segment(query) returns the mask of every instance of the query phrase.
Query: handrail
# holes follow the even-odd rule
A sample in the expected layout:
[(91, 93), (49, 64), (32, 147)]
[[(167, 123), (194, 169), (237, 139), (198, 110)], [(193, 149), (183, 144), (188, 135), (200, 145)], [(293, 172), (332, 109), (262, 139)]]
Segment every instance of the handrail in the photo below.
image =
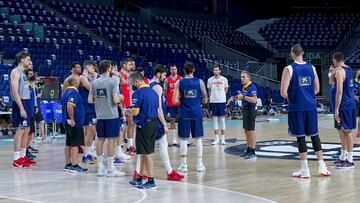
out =
[[(128, 3), (145, 12), (151, 16), (154, 17), (159, 17), (158, 15), (150, 11), (135, 3), (130, 1), (128, 1)], [(168, 23), (177, 28), (179, 29), (181, 28), (176, 25), (171, 23), (172, 22), (167, 21)]]
[(157, 17), (157, 15), (140, 6), (141, 5), (138, 5), (130, 1), (128, 1), (128, 3), (144, 11), (150, 15)]
[[(208, 59), (202, 59), (205, 61), (212, 63), (222, 65), (220, 66), (225, 67), (233, 71), (240, 72), (244, 70), (242, 69), (240, 69), (228, 66), (229, 65), (222, 64), (219, 62)], [(280, 81), (274, 80), (274, 79), (259, 75), (255, 73), (251, 73), (249, 72), (250, 75), (272, 82), (279, 84), (280, 84)]]
[[(207, 39), (212, 42), (218, 45), (219, 46), (220, 46), (231, 51), (231, 52), (235, 52), (235, 53), (247, 58), (248, 58), (254, 61), (259, 62), (259, 60), (255, 58), (245, 54), (234, 49), (224, 45), (214, 40), (207, 36), (203, 36), (203, 47), (204, 45), (204, 41), (205, 41), (204, 39)], [(202, 48), (204, 49), (204, 47)]]

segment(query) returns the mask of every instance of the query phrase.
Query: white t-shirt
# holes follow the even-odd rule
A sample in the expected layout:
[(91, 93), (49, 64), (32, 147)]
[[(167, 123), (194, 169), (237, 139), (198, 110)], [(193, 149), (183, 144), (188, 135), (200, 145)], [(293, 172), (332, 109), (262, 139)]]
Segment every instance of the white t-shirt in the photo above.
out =
[(210, 103), (225, 103), (226, 101), (226, 95), (225, 88), (228, 88), (228, 81), (225, 77), (221, 76), (219, 78), (215, 78), (213, 75), (212, 77), (208, 79), (207, 83), (207, 87), (211, 92), (210, 99)]

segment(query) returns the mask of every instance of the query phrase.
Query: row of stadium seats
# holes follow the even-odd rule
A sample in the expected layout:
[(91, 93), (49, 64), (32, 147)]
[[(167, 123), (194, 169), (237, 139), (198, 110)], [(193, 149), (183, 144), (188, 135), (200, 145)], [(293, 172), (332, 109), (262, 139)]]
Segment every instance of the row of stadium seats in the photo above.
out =
[(328, 50), (334, 48), (353, 24), (354, 23), (360, 20), (360, 13), (338, 13), (330, 12), (332, 13), (306, 12), (294, 13), (279, 20), (269, 25), (264, 28), (260, 29), (259, 33), (274, 47), (278, 49), (289, 49), (289, 43), (301, 43), (305, 48), (309, 49)]

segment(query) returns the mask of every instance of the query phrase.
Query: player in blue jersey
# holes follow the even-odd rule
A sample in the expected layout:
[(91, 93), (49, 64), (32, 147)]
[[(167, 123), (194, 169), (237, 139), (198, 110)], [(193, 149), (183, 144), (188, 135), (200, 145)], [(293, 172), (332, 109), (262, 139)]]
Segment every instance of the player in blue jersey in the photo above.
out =
[(91, 150), (91, 145), (96, 133), (96, 127), (95, 129), (96, 121), (96, 117), (95, 108), (94, 104), (92, 104), (88, 103), (88, 97), (91, 86), (92, 81), (96, 79), (97, 77), (97, 73), (96, 73), (94, 68), (95, 68), (94, 62), (93, 62), (89, 60), (85, 60), (83, 66), (83, 72), (80, 76), (79, 93), (84, 103), (85, 112), (84, 131), (85, 138), (84, 142), (85, 146), (84, 155), (82, 158), (82, 162), (87, 164), (91, 164), (95, 163), (95, 158)]
[(184, 66), (185, 77), (175, 83), (175, 92), (173, 98), (173, 102), (177, 104), (180, 100), (179, 112), (178, 129), (178, 134), (181, 141), (180, 143), (181, 163), (178, 171), (184, 172), (188, 171), (186, 158), (187, 152), (187, 141), (190, 137), (190, 133), (195, 140), (196, 138), (196, 147), (197, 167), (197, 171), (200, 172), (205, 171), (206, 169), (203, 163), (202, 158), (203, 150), (202, 139), (204, 135), (203, 126), (203, 115), (201, 103), (206, 104), (208, 100), (208, 97), (206, 92), (206, 88), (203, 80), (197, 78), (193, 76), (195, 69), (194, 64), (190, 62), (186, 62)]
[[(351, 131), (356, 128), (356, 114), (355, 110), (354, 87), (354, 82), (352, 76), (352, 69), (344, 63), (344, 55), (340, 52), (336, 52), (333, 56), (333, 63), (335, 68), (334, 75), (335, 82), (334, 85), (334, 91), (336, 95), (332, 94), (331, 100), (335, 105), (334, 110), (335, 128), (340, 131), (341, 131), (345, 148), (345, 151), (343, 152), (343, 156), (340, 156), (340, 162), (335, 166), (339, 169), (343, 169), (354, 168), (353, 155), (353, 144), (351, 135)], [(347, 158), (345, 160), (345, 154), (347, 154)]]
[(320, 88), (319, 80), (314, 66), (308, 63), (303, 60), (303, 49), (298, 43), (291, 48), (291, 55), (294, 61), (293, 63), (284, 68), (282, 75), (281, 86), (281, 96), (288, 99), (289, 105), (288, 123), (289, 129), (289, 135), (297, 138), (298, 147), (301, 165), (301, 169), (292, 174), (293, 177), (304, 178), (310, 178), (310, 172), (307, 160), (307, 148), (305, 136), (311, 136), (312, 145), (318, 159), (319, 167), (318, 173), (323, 176), (330, 176), (331, 174), (327, 169), (326, 165), (323, 158), (321, 143), (318, 131), (318, 121), (315, 95), (319, 92)]

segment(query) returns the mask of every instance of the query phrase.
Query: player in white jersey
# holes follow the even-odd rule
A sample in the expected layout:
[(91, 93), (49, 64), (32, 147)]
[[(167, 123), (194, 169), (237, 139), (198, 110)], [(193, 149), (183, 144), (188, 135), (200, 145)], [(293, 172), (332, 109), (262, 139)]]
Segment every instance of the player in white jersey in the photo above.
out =
[[(214, 145), (220, 144), (224, 145), (226, 144), (225, 139), (225, 127), (226, 105), (226, 94), (229, 88), (228, 81), (225, 77), (221, 75), (220, 65), (215, 65), (213, 69), (214, 76), (208, 79), (207, 83), (207, 87), (209, 91), (210, 105), (210, 107), (212, 115), (214, 131), (215, 135), (215, 140), (211, 143)], [(221, 141), (219, 138), (219, 128), (221, 132)]]

